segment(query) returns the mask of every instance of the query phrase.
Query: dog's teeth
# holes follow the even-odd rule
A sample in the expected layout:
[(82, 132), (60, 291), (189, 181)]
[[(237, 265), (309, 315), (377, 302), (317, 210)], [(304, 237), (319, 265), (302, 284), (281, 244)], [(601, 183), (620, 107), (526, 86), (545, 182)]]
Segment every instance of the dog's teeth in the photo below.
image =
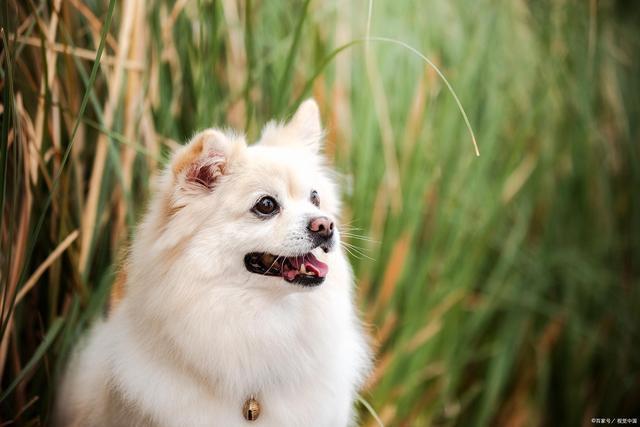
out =
[(306, 269), (305, 264), (301, 264), (299, 271), (303, 274), (307, 274), (307, 273)]

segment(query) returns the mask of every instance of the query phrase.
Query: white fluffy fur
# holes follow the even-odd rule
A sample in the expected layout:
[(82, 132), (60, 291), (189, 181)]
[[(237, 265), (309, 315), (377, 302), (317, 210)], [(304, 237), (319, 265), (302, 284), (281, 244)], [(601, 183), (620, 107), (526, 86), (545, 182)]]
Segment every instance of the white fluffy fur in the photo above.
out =
[[(99, 322), (76, 352), (58, 394), (56, 422), (61, 425), (96, 426), (124, 425), (185, 426), (345, 426), (354, 423), (353, 401), (369, 367), (368, 348), (354, 309), (350, 267), (338, 243), (328, 255), (317, 249), (312, 252), (329, 265), (327, 280), (315, 289), (286, 283), (282, 278), (261, 276), (247, 271), (243, 263), (244, 254), (255, 251), (286, 255), (308, 253), (311, 244), (305, 236), (308, 216), (323, 214), (337, 221), (339, 206), (336, 189), (318, 151), (321, 137), (318, 109), (314, 101), (306, 101), (287, 125), (268, 124), (260, 141), (249, 148), (241, 138), (212, 129), (196, 135), (190, 143), (174, 154), (171, 164), (161, 179), (148, 211), (136, 234), (128, 262), (124, 297), (105, 320)], [(283, 210), (273, 219), (260, 220), (249, 210), (263, 194), (275, 195)], [(206, 188), (189, 181), (188, 171), (194, 164), (213, 168), (214, 188)], [(261, 403), (261, 413), (257, 421), (244, 421), (241, 406), (251, 394)], [(308, 200), (312, 188), (319, 192), (320, 209)]]

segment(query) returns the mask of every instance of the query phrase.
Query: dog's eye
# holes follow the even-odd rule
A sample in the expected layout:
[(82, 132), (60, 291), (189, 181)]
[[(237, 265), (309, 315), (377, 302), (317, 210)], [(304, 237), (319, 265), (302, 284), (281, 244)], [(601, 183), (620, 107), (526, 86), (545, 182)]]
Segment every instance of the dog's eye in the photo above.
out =
[(320, 203), (320, 201), (318, 193), (316, 190), (312, 190), (312, 191), (310, 195), (310, 199), (311, 203), (315, 205), (317, 207), (319, 207)]
[(279, 208), (278, 204), (274, 198), (270, 196), (264, 196), (255, 204), (252, 210), (259, 215), (266, 216), (273, 215), (278, 212)]

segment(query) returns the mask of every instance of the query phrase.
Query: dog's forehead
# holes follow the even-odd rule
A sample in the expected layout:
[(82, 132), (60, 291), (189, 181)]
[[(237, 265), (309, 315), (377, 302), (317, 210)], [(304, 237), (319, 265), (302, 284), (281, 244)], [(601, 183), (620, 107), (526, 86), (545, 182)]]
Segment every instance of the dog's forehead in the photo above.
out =
[(297, 149), (274, 147), (253, 146), (248, 149), (246, 171), (255, 181), (258, 185), (281, 189), (287, 192), (290, 197), (305, 197), (310, 187), (314, 186), (314, 180), (318, 179), (317, 169), (318, 165), (314, 155), (303, 149)]

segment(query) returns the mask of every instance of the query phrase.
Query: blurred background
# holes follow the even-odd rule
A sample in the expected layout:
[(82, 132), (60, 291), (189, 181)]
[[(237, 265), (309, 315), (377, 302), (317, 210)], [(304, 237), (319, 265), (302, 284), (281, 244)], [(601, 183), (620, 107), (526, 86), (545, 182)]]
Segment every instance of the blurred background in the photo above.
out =
[[(313, 95), (319, 102), (327, 131), (326, 154), (341, 174), (345, 211), (341, 222), (351, 231), (346, 241), (357, 278), (357, 300), (376, 347), (376, 366), (361, 394), (386, 426), (590, 426), (593, 418), (640, 418), (640, 2), (617, 0), (282, 1), (248, 0), (0, 0), (1, 39), (0, 234), (0, 425), (47, 425), (56, 383), (73, 345), (94, 318), (103, 315), (118, 265), (148, 199), (150, 182), (172, 149), (203, 127), (228, 126), (242, 130), (254, 141), (267, 119), (288, 117), (302, 99)], [(477, 139), (480, 157), (454, 97), (434, 67), (398, 41), (414, 47), (440, 69), (458, 95)], [(361, 426), (379, 425), (360, 401)]]

